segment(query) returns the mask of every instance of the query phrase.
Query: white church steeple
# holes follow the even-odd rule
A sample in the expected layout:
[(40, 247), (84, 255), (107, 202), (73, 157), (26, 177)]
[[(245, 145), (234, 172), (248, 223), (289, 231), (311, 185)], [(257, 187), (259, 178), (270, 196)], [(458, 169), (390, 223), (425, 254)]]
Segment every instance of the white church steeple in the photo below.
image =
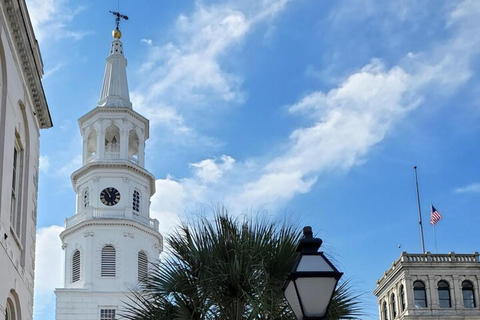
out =
[(65, 220), (65, 229), (60, 235), (65, 255), (65, 271), (64, 286), (55, 290), (57, 298), (56, 320), (80, 319), (85, 320), (96, 320), (117, 319), (124, 303), (137, 284), (147, 275), (149, 263), (157, 260), (163, 248), (163, 239), (159, 231), (159, 221), (150, 217), (150, 200), (155, 192), (155, 177), (144, 168), (145, 141), (149, 138), (149, 120), (133, 110), (129, 97), (126, 73), (126, 60), (123, 55), (123, 45), (120, 40), (121, 34), (118, 28), (118, 19), (127, 17), (114, 12), (117, 17), (117, 27), (106, 64), (101, 96), (98, 106), (83, 116), (78, 121), (83, 140), (82, 159), (82, 166), (71, 175), (72, 184), (77, 196), (76, 213)]
[(98, 105), (105, 107), (126, 107), (131, 108), (132, 104), (130, 100), (126, 72), (127, 61), (124, 56), (123, 51), (123, 44), (120, 39), (122, 34), (118, 28), (112, 32), (114, 39), (111, 45), (109, 55), (106, 61), (106, 65), (103, 83), (100, 98)]

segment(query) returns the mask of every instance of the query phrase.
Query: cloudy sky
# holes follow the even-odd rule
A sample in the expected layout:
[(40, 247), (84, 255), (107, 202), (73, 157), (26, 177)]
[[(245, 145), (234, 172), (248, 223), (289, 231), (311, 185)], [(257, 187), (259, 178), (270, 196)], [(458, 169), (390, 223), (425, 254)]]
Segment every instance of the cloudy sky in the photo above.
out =
[[(151, 132), (146, 151), (146, 168), (156, 176), (157, 193), (152, 198), (151, 215), (159, 220), (163, 234), (167, 234), (179, 217), (188, 217), (217, 203), (226, 204), (234, 215), (255, 212), (312, 226), (347, 278), (354, 280), (357, 292), (364, 292), (365, 319), (378, 319), (374, 290), (375, 282), (402, 252), (421, 252), (413, 166), (418, 166), (427, 251), (471, 253), (479, 251), (480, 197), (480, 57), (480, 1), (380, 1), (359, 0), (339, 1), (294, 0), (169, 1), (123, 0), (119, 10), (131, 18), (121, 25), (133, 108), (150, 119)], [(118, 1), (26, 0), (45, 63), (44, 87), (55, 127), (41, 132), (41, 170), (38, 219), (35, 320), (54, 319), (55, 303), (54, 288), (62, 286), (62, 252), (58, 236), (65, 218), (75, 214), (75, 197), (69, 175), (81, 165), (81, 138), (76, 120), (97, 105), (114, 20), (107, 10), (118, 10)], [(430, 202), (444, 215), (436, 227), (437, 249), (428, 217)]]

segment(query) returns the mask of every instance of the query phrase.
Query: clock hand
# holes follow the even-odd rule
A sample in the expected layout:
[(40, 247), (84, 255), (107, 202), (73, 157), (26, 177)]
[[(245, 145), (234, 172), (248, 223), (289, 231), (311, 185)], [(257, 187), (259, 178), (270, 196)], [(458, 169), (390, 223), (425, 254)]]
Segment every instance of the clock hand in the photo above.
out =
[(111, 196), (109, 192), (108, 191), (107, 189), (106, 191), (107, 193), (110, 198), (111, 198)]

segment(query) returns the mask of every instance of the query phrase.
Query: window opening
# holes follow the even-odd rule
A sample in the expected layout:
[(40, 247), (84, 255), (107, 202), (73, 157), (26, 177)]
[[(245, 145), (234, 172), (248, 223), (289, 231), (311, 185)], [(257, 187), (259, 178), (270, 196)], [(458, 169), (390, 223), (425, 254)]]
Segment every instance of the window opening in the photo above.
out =
[(404, 287), (405, 286), (401, 285), (400, 290), (401, 304), (402, 312), (404, 311), (406, 306), (405, 299), (405, 292)]
[(397, 316), (396, 305), (396, 299), (394, 294), (391, 295), (391, 301), (392, 313), (394, 320)]
[(140, 211), (140, 195), (139, 191), (135, 190), (134, 189), (133, 197), (133, 201), (132, 205), (133, 209), (134, 212), (139, 213)]
[(109, 245), (102, 247), (101, 262), (101, 276), (104, 277), (115, 277), (116, 275), (116, 252), (114, 247), (110, 245)]
[(80, 280), (80, 251), (76, 249), (72, 257), (72, 283), (76, 282)]
[(22, 183), (23, 173), (23, 150), (20, 144), (19, 138), (17, 135), (15, 142), (13, 153), (12, 183), (11, 194), (10, 220), (12, 228), (15, 232), (18, 237), (20, 236), (21, 224), (21, 202), (20, 198)]
[(413, 284), (415, 308), (426, 308), (427, 306), (427, 302), (426, 291), (424, 283), (420, 281), (415, 281)]
[(476, 307), (475, 303), (474, 294), (474, 289), (473, 284), (469, 281), (463, 281), (462, 284), (462, 289), (463, 303), (465, 308), (474, 308)]
[(86, 188), (83, 195), (83, 204), (84, 208), (88, 207), (90, 205), (89, 200), (89, 190), (90, 189)]
[(100, 314), (100, 320), (111, 320), (115, 319), (115, 309), (101, 309)]
[(383, 320), (388, 320), (388, 315), (387, 304), (385, 301), (383, 304)]
[(451, 304), (450, 291), (448, 282), (442, 280), (438, 282), (438, 290), (439, 302), (439, 306), (442, 308), (450, 308)]
[(138, 281), (144, 281), (145, 279), (148, 275), (148, 258), (145, 252), (141, 251), (138, 254)]

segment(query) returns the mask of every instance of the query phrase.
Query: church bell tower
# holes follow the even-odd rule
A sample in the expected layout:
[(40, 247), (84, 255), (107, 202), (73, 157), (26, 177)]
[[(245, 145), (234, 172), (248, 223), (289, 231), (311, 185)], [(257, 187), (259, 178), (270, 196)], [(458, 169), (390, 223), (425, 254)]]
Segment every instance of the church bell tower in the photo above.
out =
[(128, 301), (129, 292), (148, 274), (149, 263), (157, 260), (162, 250), (163, 242), (162, 237), (158, 230), (159, 225), (158, 220), (149, 217), (150, 197), (155, 193), (155, 177), (145, 169), (145, 142), (149, 136), (149, 120), (133, 110), (130, 100), (126, 72), (127, 61), (124, 56), (124, 50), (118, 25), (120, 18), (128, 18), (116, 12), (112, 12), (117, 18), (117, 27), (113, 32), (113, 38), (106, 64), (105, 73), (100, 98), (97, 106), (78, 120), (83, 141), (82, 166), (71, 175), (72, 184), (76, 194), (76, 213), (65, 220), (65, 229), (60, 235), (65, 256), (65, 275), (63, 288), (56, 288), (56, 320), (78, 319), (87, 320), (105, 320), (118, 318), (124, 301)]

